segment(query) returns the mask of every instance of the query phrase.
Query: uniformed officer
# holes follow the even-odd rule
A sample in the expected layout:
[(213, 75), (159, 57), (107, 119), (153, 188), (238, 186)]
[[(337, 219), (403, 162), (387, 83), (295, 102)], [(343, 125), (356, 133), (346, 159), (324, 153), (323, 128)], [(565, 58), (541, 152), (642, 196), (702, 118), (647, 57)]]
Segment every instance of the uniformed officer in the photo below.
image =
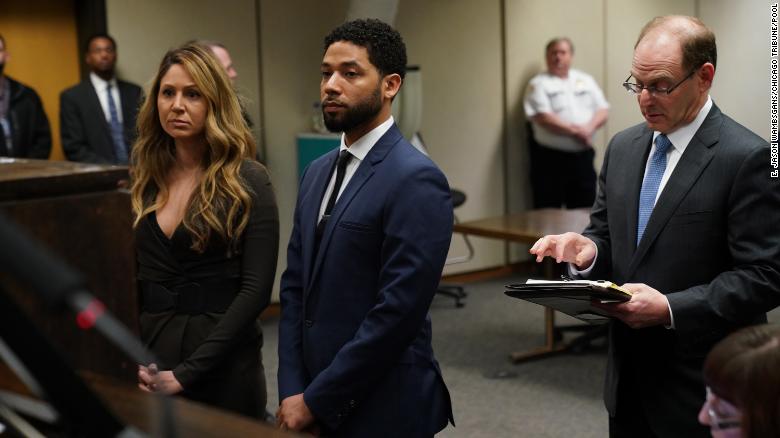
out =
[(530, 81), (524, 103), (524, 110), (532, 125), (533, 137), (531, 142), (531, 178), (535, 208), (558, 207), (574, 208), (590, 207), (594, 201), (596, 189), (596, 175), (593, 165), (593, 134), (607, 121), (608, 105), (601, 90), (592, 77), (584, 72), (570, 68), (574, 50), (571, 39), (564, 37), (551, 40), (546, 47), (546, 57), (547, 71), (539, 74)]

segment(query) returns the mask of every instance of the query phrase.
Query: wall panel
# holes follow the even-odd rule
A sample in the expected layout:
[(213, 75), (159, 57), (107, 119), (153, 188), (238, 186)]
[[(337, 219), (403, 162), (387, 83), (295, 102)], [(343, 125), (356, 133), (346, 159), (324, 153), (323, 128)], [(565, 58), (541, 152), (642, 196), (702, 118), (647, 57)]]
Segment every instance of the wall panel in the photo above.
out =
[(260, 85), (257, 30), (256, 15), (256, 2), (252, 0), (233, 0), (222, 2), (202, 0), (136, 1), (124, 0), (111, 0), (106, 3), (108, 32), (117, 40), (118, 52), (117, 68), (119, 77), (135, 82), (146, 89), (155, 74), (162, 58), (167, 50), (193, 39), (206, 39), (220, 41), (228, 48), (239, 76), (237, 80), (237, 89), (246, 100), (246, 108), (255, 125), (254, 129), (257, 139), (262, 140)]
[(718, 61), (715, 79), (711, 93), (713, 99), (722, 110), (736, 120), (764, 138), (769, 140), (770, 126), (769, 118), (770, 30), (770, 4), (776, 2), (761, 0), (745, 0), (738, 2), (722, 0), (699, 1), (699, 17), (715, 32), (718, 49)]
[[(421, 131), (431, 157), (447, 175), (450, 185), (465, 192), (468, 200), (454, 212), (462, 221), (503, 214), (504, 198), (501, 61), (501, 29), (496, 25), (500, 18), (500, 2), (496, 0), (477, 2), (470, 0), (431, 0), (426, 2), (412, 1), (400, 1), (396, 24), (406, 43), (410, 65), (420, 65), (423, 78), (423, 113)], [(475, 238), (473, 242), (475, 246), (475, 256), (472, 262), (449, 266), (445, 272), (472, 270), (499, 265), (504, 262), (502, 241)], [(449, 256), (457, 256), (467, 253), (461, 236), (454, 235)]]

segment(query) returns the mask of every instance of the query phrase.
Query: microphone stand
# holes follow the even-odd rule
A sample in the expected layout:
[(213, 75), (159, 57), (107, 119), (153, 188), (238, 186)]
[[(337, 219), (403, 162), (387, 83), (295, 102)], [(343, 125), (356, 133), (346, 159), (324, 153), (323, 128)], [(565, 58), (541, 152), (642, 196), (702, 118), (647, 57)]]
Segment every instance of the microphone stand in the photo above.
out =
[[(83, 277), (64, 263), (56, 258), (0, 214), (0, 239), (3, 249), (0, 253), (0, 269), (30, 285), (50, 307), (61, 311), (68, 307), (77, 314), (76, 322), (81, 329), (88, 330), (93, 328), (104, 336), (135, 362), (139, 364), (157, 363), (154, 357), (124, 325), (106, 310), (102, 302), (87, 291)], [(22, 312), (11, 299), (4, 296), (0, 306), (0, 322), (3, 329), (0, 333), (14, 351), (25, 351), (22, 357), (35, 358), (37, 363), (26, 362), (31, 371), (50, 395), (58, 392), (50, 390), (59, 383), (54, 379), (47, 379), (49, 369), (54, 362), (64, 369), (71, 369), (62, 359), (42, 348), (40, 352), (34, 347), (42, 343), (50, 345), (40, 332), (24, 317)], [(158, 395), (161, 417), (161, 437), (173, 438), (177, 436), (171, 399), (164, 395)], [(104, 411), (108, 419), (105, 428), (111, 423), (120, 424), (85, 386), (80, 392), (89, 393), (98, 403), (90, 402), (89, 410)], [(52, 401), (58, 409), (62, 409), (79, 418), (76, 407), (64, 400), (57, 402)], [(68, 378), (83, 384), (73, 371)], [(26, 330), (14, 329), (14, 324), (25, 326)], [(40, 357), (38, 353), (48, 356), (48, 360), (39, 361)], [(115, 436), (104, 432), (98, 436)], [(89, 423), (95, 420), (88, 418), (83, 419)], [(29, 336), (37, 338), (33, 343)], [(17, 341), (26, 338), (25, 342)], [(28, 336), (24, 332), (33, 334)]]

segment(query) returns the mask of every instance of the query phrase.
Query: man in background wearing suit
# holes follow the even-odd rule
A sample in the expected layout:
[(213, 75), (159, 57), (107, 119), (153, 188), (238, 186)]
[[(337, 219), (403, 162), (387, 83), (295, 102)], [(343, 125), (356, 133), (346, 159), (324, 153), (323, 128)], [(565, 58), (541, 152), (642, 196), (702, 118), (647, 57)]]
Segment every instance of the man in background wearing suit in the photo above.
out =
[(398, 32), (383, 22), (371, 19), (347, 22), (326, 36), (320, 86), (324, 120), (329, 130), (343, 133), (340, 148), (313, 162), (302, 176), (288, 251), (287, 269), (282, 278), (278, 377), (280, 406), (277, 416), (279, 427), (345, 437), (431, 437), (452, 421), (450, 398), (432, 351), (429, 307), (439, 282), (451, 237), (453, 214), (448, 183), (439, 168), (403, 138), (391, 115), (391, 102), (401, 87), (406, 67), (406, 48)]
[(569, 233), (542, 237), (531, 249), (539, 262), (546, 255), (572, 264), (569, 269), (585, 278), (612, 280), (634, 293), (630, 301), (619, 304), (595, 304), (614, 317), (610, 326), (609, 360), (605, 385), (605, 404), (610, 415), (610, 437), (709, 437), (709, 430), (696, 423), (697, 411), (706, 398), (701, 368), (705, 354), (716, 342), (737, 328), (766, 321), (766, 313), (780, 302), (780, 180), (770, 177), (770, 154), (767, 142), (722, 113), (708, 95), (715, 75), (716, 53), (715, 36), (698, 18), (671, 16), (655, 18), (644, 27), (635, 46), (631, 71), (623, 86), (636, 96), (646, 122), (618, 133), (610, 142), (599, 179), (599, 192), (584, 234)]
[(115, 77), (115, 67), (117, 56), (115, 39), (105, 34), (98, 34), (88, 38), (85, 62), (91, 70), (88, 78), (77, 85), (62, 92), (60, 98), (60, 113), (62, 146), (68, 160), (83, 162), (119, 164), (127, 164), (131, 148), (136, 136), (136, 117), (142, 94), (141, 88), (134, 84), (120, 80)]
[(12, 79), (4, 74), (4, 69), (9, 56), (4, 38), (0, 34), (0, 156), (25, 158), (48, 159), (51, 148), (51, 136), (49, 122), (37, 93), (31, 88)]

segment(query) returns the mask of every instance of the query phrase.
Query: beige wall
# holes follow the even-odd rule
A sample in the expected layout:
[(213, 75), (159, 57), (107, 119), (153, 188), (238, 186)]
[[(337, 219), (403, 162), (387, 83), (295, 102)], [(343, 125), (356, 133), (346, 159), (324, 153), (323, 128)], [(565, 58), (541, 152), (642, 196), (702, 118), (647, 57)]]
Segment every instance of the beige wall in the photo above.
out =
[[(607, 25), (604, 30), (605, 34), (606, 80), (605, 93), (612, 106), (610, 113), (610, 119), (606, 130), (607, 138), (611, 138), (616, 133), (643, 120), (635, 97), (629, 95), (621, 85), (630, 72), (634, 44), (642, 27), (655, 16), (672, 14), (695, 15), (695, 0), (655, 0), (651, 2), (640, 0), (605, 0), (606, 6), (606, 21)], [(599, 167), (604, 154), (600, 154), (597, 161)]]
[[(555, 35), (569, 35), (576, 44), (575, 66), (595, 76), (611, 105), (610, 120), (597, 138), (597, 168), (609, 136), (642, 120), (635, 101), (620, 86), (630, 67), (633, 44), (642, 25), (653, 16), (672, 13), (699, 14), (717, 33), (720, 59), (713, 97), (731, 116), (765, 136), (768, 132), (767, 109), (768, 23), (764, 23), (768, 8), (762, 0), (735, 2), (723, 0), (464, 0), (400, 0), (396, 24), (407, 42), (410, 63), (419, 64), (423, 75), (423, 117), (421, 129), (433, 160), (443, 169), (451, 184), (468, 194), (467, 203), (456, 212), (462, 221), (528, 209), (527, 164), (523, 133), (522, 94), (529, 79), (543, 67), (543, 45)], [(112, 0), (108, 2), (109, 29), (119, 40), (120, 55), (119, 68), (125, 77), (142, 83), (151, 77), (165, 49), (195, 37), (218, 39), (229, 45), (240, 74), (239, 83), (256, 105), (249, 108), (258, 122), (261, 110), (265, 117), (261, 132), (266, 144), (267, 160), (279, 199), (281, 226), (280, 273), (283, 268), (297, 189), (295, 135), (310, 128), (311, 105), (317, 98), (323, 36), (345, 18), (349, 1), (289, 0), (231, 0), (226, 2), (171, 0), (167, 2)], [(449, 268), (453, 271), (472, 270), (504, 263), (504, 245), (485, 239), (475, 239), (477, 251), (474, 261)], [(456, 235), (450, 255), (459, 255), (465, 249)], [(524, 257), (525, 248), (513, 248), (513, 260)]]
[[(276, 191), (280, 215), (280, 248), (278, 277), (286, 265), (286, 249), (292, 227), (292, 220), (298, 185), (296, 142), (296, 134), (310, 130), (312, 104), (319, 100), (320, 65), (323, 51), (322, 40), (329, 30), (343, 21), (347, 8), (347, 0), (330, 1), (292, 0), (281, 2), (273, 0), (260, 0), (260, 25), (261, 31), (264, 99), (263, 104), (266, 117), (264, 126), (269, 166)], [(278, 290), (278, 280), (275, 287)]]
[[(500, 215), (504, 212), (502, 115), (501, 54), (500, 13), (500, 2), (496, 0), (479, 2), (471, 0), (433, 0), (425, 1), (401, 0), (395, 25), (405, 39), (410, 65), (420, 65), (423, 79), (423, 110), (421, 131), (431, 157), (446, 174), (451, 186), (465, 192), (468, 200), (454, 212), (462, 220), (476, 219), (490, 215)], [(449, 266), (445, 272), (471, 270), (503, 264), (503, 243), (490, 239), (473, 239), (476, 255), (471, 262)], [(462, 237), (455, 235), (449, 256), (458, 256), (467, 253)]]
[[(523, 108), (523, 98), (527, 84), (534, 75), (545, 70), (544, 47), (552, 37), (569, 36), (575, 45), (575, 56), (573, 60), (573, 67), (584, 71), (593, 76), (597, 83), (604, 89), (604, 38), (602, 30), (604, 26), (603, 0), (585, 0), (577, 2), (577, 7), (572, 7), (572, 0), (506, 0), (506, 42), (508, 138), (510, 168), (516, 170), (509, 173), (509, 211), (516, 212), (531, 208), (530, 190), (528, 186), (528, 158), (526, 144), (526, 120)], [(596, 136), (595, 143), (598, 149), (603, 148), (605, 137), (602, 129)]]
[(260, 65), (258, 51), (257, 13), (255, 0), (233, 0), (220, 2), (207, 0), (183, 0), (149, 1), (110, 0), (106, 2), (108, 31), (117, 40), (118, 52), (117, 74), (124, 79), (132, 81), (147, 89), (166, 51), (192, 39), (206, 39), (221, 41), (229, 50), (239, 75), (237, 86), (240, 93), (247, 99), (246, 108), (255, 125), (256, 136), (260, 132), (257, 126), (261, 120), (260, 75)]
[(715, 31), (718, 48), (718, 62), (715, 79), (711, 95), (721, 110), (765, 139), (769, 139), (770, 126), (769, 119), (769, 80), (770, 58), (769, 54), (770, 6), (774, 1), (758, 0), (743, 0), (738, 2), (725, 0), (699, 0), (699, 17)]

